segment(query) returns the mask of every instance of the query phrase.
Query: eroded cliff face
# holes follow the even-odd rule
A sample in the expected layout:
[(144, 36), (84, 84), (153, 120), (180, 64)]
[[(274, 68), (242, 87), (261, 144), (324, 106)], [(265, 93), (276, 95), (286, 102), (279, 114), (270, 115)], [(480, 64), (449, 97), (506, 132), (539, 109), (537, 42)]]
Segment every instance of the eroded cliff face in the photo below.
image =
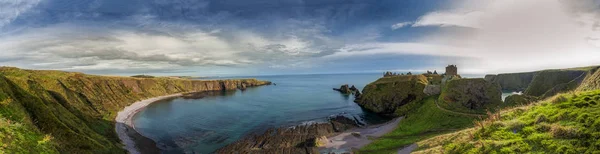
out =
[(502, 93), (499, 85), (485, 80), (481, 78), (477, 78), (473, 79), (462, 79), (450, 80), (443, 88), (442, 92), (439, 98), (440, 100), (439, 104), (450, 110), (469, 112), (474, 112), (474, 113), (495, 107), (499, 106), (502, 102), (501, 97)]
[(409, 106), (423, 99), (426, 95), (424, 90), (429, 81), (427, 77), (423, 75), (405, 75), (403, 76), (394, 76), (381, 78), (374, 82), (367, 85), (363, 90), (362, 96), (358, 99), (356, 101), (361, 107), (383, 115), (394, 116), (402, 115), (407, 109), (401, 109), (402, 106)]
[[(1, 118), (10, 120), (14, 123), (21, 123), (26, 131), (35, 134), (33, 140), (24, 139), (23, 142), (37, 142), (36, 136), (42, 136), (41, 140), (46, 141), (48, 145), (41, 145), (40, 149), (47, 149), (38, 151), (27, 151), (36, 153), (40, 152), (57, 153), (125, 153), (114, 130), (114, 118), (118, 111), (134, 102), (148, 98), (178, 93), (209, 91), (232, 90), (255, 86), (270, 84), (270, 82), (252, 79), (204, 81), (166, 78), (155, 78), (147, 79), (124, 77), (116, 77), (96, 76), (70, 72), (25, 70), (7, 67), (0, 67), (0, 112)], [(19, 145), (15, 142), (8, 145), (15, 152), (23, 151), (24, 145)], [(36, 149), (35, 145), (29, 149)], [(10, 148), (3, 151), (11, 151)]]

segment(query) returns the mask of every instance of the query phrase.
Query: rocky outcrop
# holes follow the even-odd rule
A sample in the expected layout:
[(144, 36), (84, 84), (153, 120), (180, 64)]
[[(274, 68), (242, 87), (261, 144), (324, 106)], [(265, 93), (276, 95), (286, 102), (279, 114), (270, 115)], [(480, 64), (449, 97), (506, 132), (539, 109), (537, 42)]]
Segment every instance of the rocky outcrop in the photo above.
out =
[[(0, 107), (2, 111), (2, 117), (10, 120), (14, 123), (20, 123), (24, 129), (41, 136), (49, 135), (51, 145), (58, 145), (54, 148), (59, 153), (125, 153), (115, 131), (115, 117), (117, 112), (137, 101), (149, 98), (179, 93), (209, 91), (218, 91), (235, 90), (242, 87), (249, 87), (269, 84), (270, 82), (251, 79), (202, 81), (196, 80), (160, 78), (106, 77), (59, 71), (47, 71), (25, 70), (8, 67), (0, 67)], [(6, 146), (18, 147), (27, 145), (11, 145)], [(25, 148), (35, 149), (32, 145)], [(33, 153), (39, 153), (34, 151), (28, 151)]]
[(423, 92), (429, 81), (425, 75), (405, 75), (403, 76), (397, 76), (381, 78), (374, 82), (369, 84), (363, 89), (363, 93), (361, 97), (355, 101), (358, 104), (362, 107), (369, 110), (382, 115), (393, 116), (399, 116), (405, 113), (397, 113), (396, 110), (403, 106), (411, 103), (415, 103), (423, 99), (427, 95)]
[(348, 89), (351, 91), (355, 92), (356, 91), (360, 91), (353, 85)]
[(499, 85), (485, 80), (481, 78), (474, 79), (461, 79), (451, 80), (447, 83), (443, 89), (439, 99), (441, 100), (442, 104), (450, 109), (461, 110), (470, 110), (475, 111), (489, 109), (497, 106), (502, 103), (501, 96), (502, 93)]
[(323, 138), (323, 136), (330, 136), (358, 126), (360, 124), (356, 121), (343, 116), (336, 116), (329, 119), (327, 123), (321, 123), (291, 127), (283, 127), (274, 129), (270, 129), (261, 134), (256, 134), (245, 137), (239, 140), (216, 151), (215, 153), (223, 154), (238, 153), (250, 153), (273, 154), (291, 154), (314, 153), (319, 153), (317, 146), (319, 138)]
[(427, 96), (438, 95), (441, 93), (441, 85), (428, 85), (423, 89), (423, 93), (427, 95)]
[(351, 94), (353, 91), (350, 89), (348, 84), (346, 84), (342, 85), (339, 89), (337, 88), (333, 88), (333, 90), (338, 91), (343, 94)]

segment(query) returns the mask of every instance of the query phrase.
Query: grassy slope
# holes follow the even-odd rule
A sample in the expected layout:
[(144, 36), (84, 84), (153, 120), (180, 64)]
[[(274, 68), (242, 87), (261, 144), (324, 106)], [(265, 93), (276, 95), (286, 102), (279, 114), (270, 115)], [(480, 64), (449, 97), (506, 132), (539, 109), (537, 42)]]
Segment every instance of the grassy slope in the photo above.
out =
[(472, 126), (474, 120), (478, 119), (478, 117), (464, 115), (446, 112), (439, 109), (435, 104), (437, 96), (430, 97), (418, 102), (420, 107), (408, 113), (402, 121), (399, 124), (397, 129), (390, 133), (385, 135), (382, 137), (377, 139), (372, 143), (360, 150), (359, 153), (395, 153), (400, 148), (432, 136), (450, 132)]
[[(426, 132), (429, 130), (423, 128), (424, 125), (428, 128), (435, 128), (447, 123), (455, 123), (455, 126), (472, 126), (472, 123), (461, 123), (467, 118), (452, 118), (444, 119), (444, 117), (436, 118), (431, 118), (429, 111), (437, 111), (436, 114), (451, 114), (442, 112), (438, 108), (426, 107), (428, 103), (417, 103), (424, 105), (409, 114), (416, 114), (417, 116), (403, 120), (398, 129), (382, 138), (378, 139), (360, 151), (364, 153), (395, 153), (398, 148), (426, 139), (426, 141), (419, 142), (420, 147), (418, 153), (441, 153), (442, 145), (446, 145), (453, 141), (470, 137), (475, 128), (467, 129), (448, 134), (440, 135), (448, 132), (430, 133), (414, 133), (417, 132)], [(600, 70), (598, 66), (592, 66), (588, 67), (575, 68), (567, 69), (538, 71), (543, 73), (537, 80), (532, 82), (534, 88), (531, 88), (530, 93), (534, 93), (548, 97), (557, 93), (575, 90), (578, 91), (585, 91), (589, 90), (600, 89)], [(516, 105), (523, 105), (521, 104), (501, 104), (499, 109), (512, 107)], [(557, 79), (545, 85), (543, 81)], [(586, 72), (583, 76), (577, 74), (577, 73)], [(538, 99), (531, 96), (531, 100)], [(543, 89), (541, 90), (533, 90), (535, 89)], [(471, 120), (476, 119), (471, 117)], [(548, 86), (553, 84), (555, 86)], [(443, 120), (437, 121), (439, 119)]]
[(510, 109), (493, 116), (486, 120), (478, 123), (475, 128), (469, 129), (454, 133), (440, 136), (419, 142), (420, 149), (415, 153), (531, 153), (596, 153), (600, 152), (600, 109), (600, 90), (595, 91), (581, 92), (558, 95), (552, 98), (531, 105)]
[[(428, 83), (429, 82), (426, 76), (422, 75), (406, 75), (402, 76), (384, 77), (367, 85), (363, 90), (363, 94), (357, 102), (361, 106), (374, 112), (389, 115), (395, 114), (398, 115), (403, 115), (410, 109), (409, 106), (414, 106), (414, 104), (425, 97), (423, 90)], [(404, 108), (397, 108), (401, 106)]]
[(267, 83), (255, 80), (198, 81), (163, 78), (143, 79), (124, 77), (107, 77), (57, 71), (45, 71), (25, 70), (7, 67), (0, 67), (0, 142), (1, 140), (0, 151), (10, 153), (125, 153), (114, 130), (114, 118), (119, 110), (136, 101), (152, 97), (176, 93), (197, 91), (220, 90), (233, 90), (244, 84), (249, 86)]

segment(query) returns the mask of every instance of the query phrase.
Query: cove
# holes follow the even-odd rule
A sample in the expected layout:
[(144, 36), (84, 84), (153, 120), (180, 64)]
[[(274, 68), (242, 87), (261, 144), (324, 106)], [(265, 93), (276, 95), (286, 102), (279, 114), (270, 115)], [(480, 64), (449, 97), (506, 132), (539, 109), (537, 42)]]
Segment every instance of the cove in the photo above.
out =
[(251, 133), (258, 133), (269, 128), (285, 126), (292, 126), (314, 122), (324, 121), (329, 116), (341, 114), (357, 117), (367, 123), (372, 124), (385, 122), (387, 120), (363, 110), (355, 103), (352, 95), (344, 95), (332, 90), (343, 84), (354, 84), (357, 88), (361, 89), (367, 84), (379, 78), (382, 74), (377, 73), (373, 74), (340, 74), (318, 75), (291, 75), (273, 76), (241, 77), (237, 78), (254, 78), (271, 81), (277, 85), (248, 88), (242, 91), (213, 92), (200, 99), (176, 98), (157, 102), (149, 105), (133, 117), (133, 123), (139, 133), (157, 142), (157, 146), (165, 153), (210, 153)]

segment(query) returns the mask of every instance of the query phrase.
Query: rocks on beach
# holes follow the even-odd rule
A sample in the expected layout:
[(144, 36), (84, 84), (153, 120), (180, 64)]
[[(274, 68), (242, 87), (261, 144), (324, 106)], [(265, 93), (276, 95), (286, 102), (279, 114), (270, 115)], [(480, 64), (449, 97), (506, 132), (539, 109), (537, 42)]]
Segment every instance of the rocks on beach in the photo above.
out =
[(360, 123), (355, 119), (351, 119), (341, 115), (330, 118), (327, 123), (320, 123), (290, 127), (285, 127), (270, 129), (263, 133), (247, 136), (235, 142), (216, 151), (215, 153), (241, 153), (282, 154), (313, 153), (319, 153), (318, 149), (318, 144), (323, 144), (323, 136), (330, 136), (354, 128), (359, 127)]

